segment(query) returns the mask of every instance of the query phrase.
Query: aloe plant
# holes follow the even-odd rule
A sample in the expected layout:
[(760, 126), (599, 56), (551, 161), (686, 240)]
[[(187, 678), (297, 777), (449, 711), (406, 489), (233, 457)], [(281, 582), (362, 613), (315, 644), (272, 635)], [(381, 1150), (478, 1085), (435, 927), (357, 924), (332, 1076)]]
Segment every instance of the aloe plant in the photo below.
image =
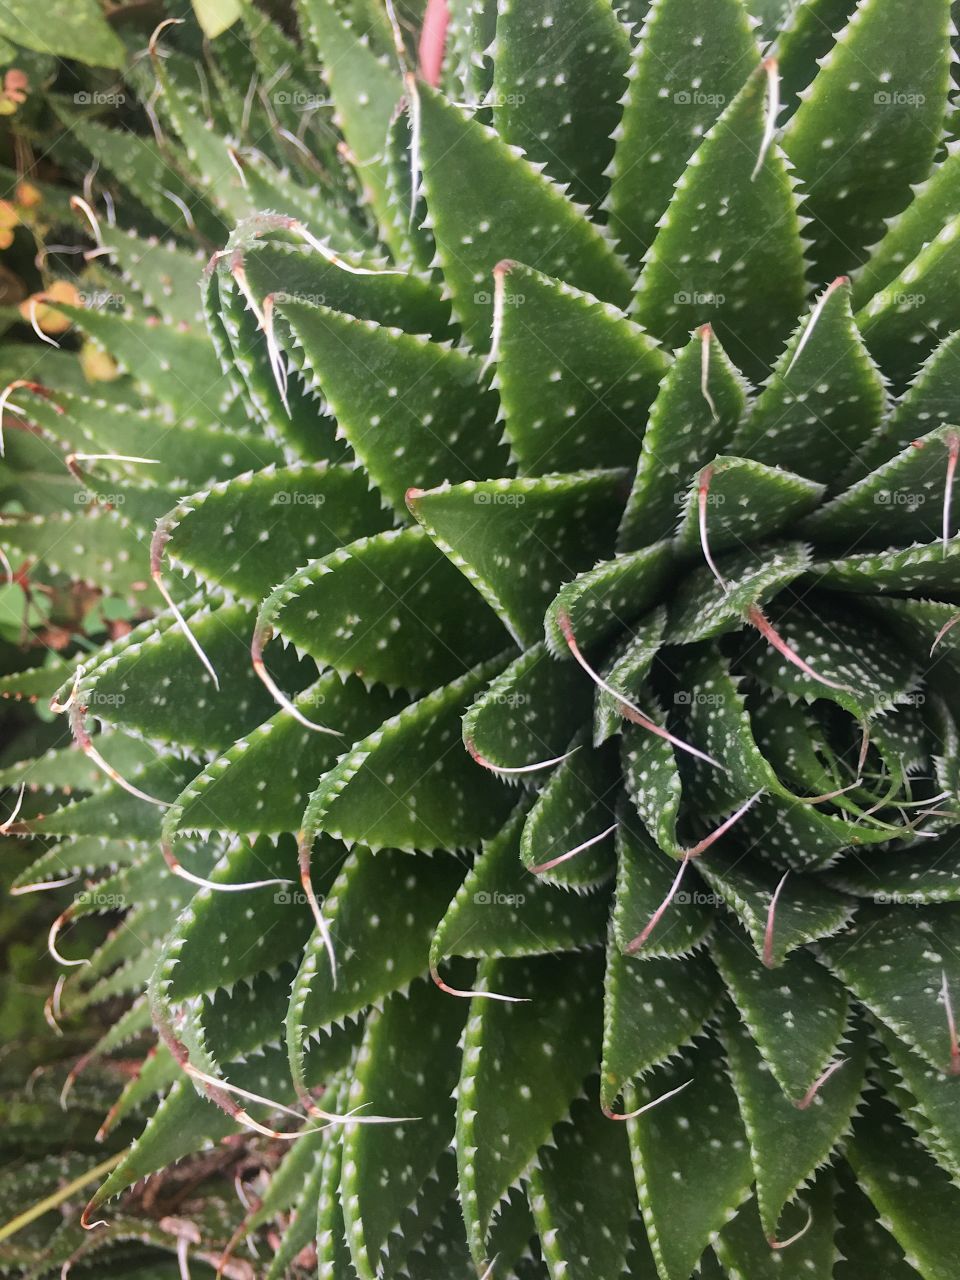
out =
[[(147, 1052), (100, 1131), (147, 1118), (78, 1220), (60, 1227), (33, 1273), (135, 1238), (248, 1276), (601, 1278), (953, 1276), (960, 1239), (958, 771), (958, 507), (952, 500), (960, 443), (957, 157), (948, 113), (954, 32), (948, 0), (768, 3), (758, 24), (738, 0), (611, 5), (610, 0), (480, 0), (381, 7), (372, 0), (300, 0), (300, 43), (252, 7), (201, 55), (194, 30), (164, 26), (126, 74), (154, 117), (155, 136), (115, 130), (53, 98), (71, 142), (97, 156), (111, 202), (73, 202), (94, 247), (74, 304), (36, 298), (108, 356), (112, 380), (89, 387), (69, 351), (14, 350), (5, 366), (6, 491), (27, 509), (0, 519), (0, 546), (22, 582), (90, 585), (127, 613), (117, 636), (67, 645), (58, 661), (0, 680), (2, 693), (52, 702), (75, 742), (2, 774), (53, 794), (23, 796), (2, 831), (42, 843), (19, 891), (75, 880), (76, 897), (50, 929), (61, 1021), (111, 1013), (91, 1058)], [(229, 1219), (223, 1178), (179, 1238), (128, 1191), (209, 1147), (244, 1155), (252, 1198)], [(123, 911), (92, 957), (72, 941), (79, 920)]]

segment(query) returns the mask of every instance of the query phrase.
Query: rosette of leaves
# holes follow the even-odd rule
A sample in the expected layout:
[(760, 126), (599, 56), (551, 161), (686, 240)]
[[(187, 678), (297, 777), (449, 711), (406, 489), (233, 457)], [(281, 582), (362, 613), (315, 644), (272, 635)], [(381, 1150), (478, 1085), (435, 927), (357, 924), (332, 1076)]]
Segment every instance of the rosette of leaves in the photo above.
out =
[[(84, 1219), (109, 1218), (115, 1196), (228, 1133), (289, 1148), (223, 1255), (233, 1267), (257, 1227), (283, 1224), (266, 1276), (315, 1262), (321, 1276), (585, 1277), (952, 1276), (957, 1248), (960, 941), (957, 784), (958, 451), (957, 158), (948, 127), (953, 32), (947, 0), (802, 3), (756, 24), (737, 0), (622, 5), (586, 0), (428, 5), (415, 75), (416, 7), (302, 0), (302, 45), (244, 5), (247, 39), (207, 51), (220, 95), (209, 98), (167, 29), (129, 74), (142, 93), (155, 76), (157, 121), (187, 215), (160, 245), (95, 214), (97, 280), (116, 279), (125, 309), (59, 308), (124, 371), (100, 399), (76, 384), (65, 356), (8, 393), (32, 433), (7, 432), (13, 479), (38, 513), (3, 520), (5, 552), (152, 610), (128, 635), (17, 682), (17, 692), (52, 697), (102, 776), (80, 800), (19, 815), (13, 830), (50, 843), (21, 886), (80, 875), (87, 885), (55, 927), (66, 1014), (133, 995), (99, 1052), (156, 1034), (156, 1045), (109, 1121), (152, 1108), (142, 1135), (96, 1195)], [(158, 193), (125, 158), (155, 143), (79, 121), (74, 132), (146, 209)], [(72, 921), (120, 905), (126, 917), (87, 964), (70, 949)], [(26, 769), (62, 793), (78, 755), (67, 749)], [(35, 457), (69, 452), (85, 501)], [(298, 148), (294, 107), (307, 107), (317, 158)], [(195, 298), (193, 244), (215, 249)]]

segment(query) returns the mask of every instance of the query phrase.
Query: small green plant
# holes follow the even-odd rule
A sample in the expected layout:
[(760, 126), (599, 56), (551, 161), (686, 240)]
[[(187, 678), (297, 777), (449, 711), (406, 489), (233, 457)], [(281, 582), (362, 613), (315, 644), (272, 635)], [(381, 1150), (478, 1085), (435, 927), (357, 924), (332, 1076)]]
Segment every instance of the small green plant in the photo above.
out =
[[(18, 891), (76, 880), (76, 897), (50, 928), (62, 1020), (113, 1012), (92, 1058), (150, 1049), (102, 1126), (147, 1121), (81, 1215), (65, 1224), (32, 1275), (135, 1236), (120, 1196), (211, 1146), (243, 1153), (250, 1198), (229, 1224), (221, 1185), (173, 1241), (142, 1196), (133, 1213), (148, 1244), (180, 1249), (238, 1276), (635, 1278), (953, 1276), (960, 1242), (958, 768), (960, 349), (960, 167), (948, 114), (954, 36), (948, 0), (768, 3), (757, 24), (739, 1), (479, 0), (381, 6), (371, 0), (300, 0), (301, 42), (242, 0), (241, 23), (202, 47), (193, 27), (162, 24), (126, 74), (154, 129), (122, 132), (54, 97), (72, 142), (100, 159), (103, 197), (73, 200), (93, 243), (72, 304), (47, 289), (35, 302), (71, 322), (118, 376), (91, 389), (70, 352), (31, 348), (1, 395), (9, 493), (27, 509), (0, 518), (10, 577), (88, 585), (126, 620), (101, 644), (69, 644), (60, 662), (0, 681), (2, 691), (52, 701), (76, 743), (3, 775), (52, 788), (60, 804), (28, 796), (3, 831), (44, 842)], [(123, 914), (91, 957), (71, 940), (81, 918)], [(266, 1229), (273, 1252), (250, 1255), (245, 1240)]]

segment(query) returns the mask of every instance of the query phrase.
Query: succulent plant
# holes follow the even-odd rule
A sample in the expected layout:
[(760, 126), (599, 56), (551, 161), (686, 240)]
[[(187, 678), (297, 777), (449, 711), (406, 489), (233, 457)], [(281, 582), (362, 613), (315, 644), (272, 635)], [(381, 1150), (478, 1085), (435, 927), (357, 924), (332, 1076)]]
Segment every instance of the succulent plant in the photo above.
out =
[[(953, 1002), (960, 999), (958, 511), (952, 497), (960, 445), (960, 165), (948, 116), (954, 37), (948, 0), (767, 3), (758, 24), (738, 0), (499, 0), (379, 6), (374, 0), (301, 0), (302, 44), (253, 8), (200, 55), (193, 30), (160, 29), (126, 74), (157, 135), (115, 130), (55, 99), (70, 142), (98, 157), (111, 202), (74, 201), (96, 242), (72, 305), (48, 290), (38, 299), (107, 355), (112, 380), (89, 388), (68, 351), (14, 352), (5, 392), (6, 495), (33, 512), (0, 519), (0, 543), (19, 582), (81, 584), (127, 611), (119, 633), (0, 683), (2, 693), (47, 700), (67, 718), (74, 742), (2, 775), (52, 792), (54, 805), (27, 795), (1, 831), (44, 843), (18, 889), (82, 882), (50, 932), (63, 1018), (110, 1011), (95, 1057), (156, 1040), (101, 1131), (147, 1112), (146, 1127), (36, 1271), (129, 1238), (170, 1245), (147, 1211), (132, 1224), (114, 1198), (214, 1143), (260, 1153), (255, 1201), (226, 1228), (222, 1198), (180, 1243), (230, 1276), (583, 1278), (953, 1277), (960, 1240), (960, 1055)], [(124, 915), (88, 961), (70, 941), (75, 922), (120, 909)], [(245, 1257), (243, 1240), (272, 1225), (273, 1256)]]

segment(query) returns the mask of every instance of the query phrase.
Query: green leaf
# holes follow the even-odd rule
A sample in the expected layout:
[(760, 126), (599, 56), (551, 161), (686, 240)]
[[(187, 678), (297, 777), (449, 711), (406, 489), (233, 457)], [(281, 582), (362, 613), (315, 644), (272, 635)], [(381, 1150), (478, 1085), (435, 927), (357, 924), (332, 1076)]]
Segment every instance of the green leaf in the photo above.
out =
[[(621, 760), (625, 791), (649, 833), (661, 850), (677, 860), (685, 855), (676, 832), (682, 792), (681, 779), (672, 745), (665, 738), (641, 727), (632, 725), (624, 729), (621, 742)], [(654, 703), (653, 722), (664, 719)], [(643, 707), (645, 714), (652, 704), (648, 703)]]
[(456, 677), (502, 648), (505, 640), (502, 624), (480, 595), (419, 527), (387, 531), (338, 548), (287, 578), (269, 595), (259, 611), (258, 630), (267, 633), (272, 627), (323, 666), (330, 666), (345, 676), (353, 672), (364, 680), (419, 691)]
[(719, 456), (708, 464), (690, 491), (676, 536), (677, 544), (685, 550), (698, 552), (701, 546), (699, 486), (709, 481), (707, 496), (707, 525), (710, 550), (714, 554), (746, 545), (789, 528), (815, 509), (824, 491), (824, 486), (792, 472), (743, 458)]
[(648, 335), (614, 306), (514, 262), (498, 271), (497, 287), (503, 290), (503, 320), (495, 360), (507, 437), (521, 474), (535, 475), (600, 466), (634, 466), (639, 453), (647, 414), (670, 362)]
[[(617, 834), (618, 870), (615, 902), (612, 923), (617, 946), (623, 951), (639, 936), (668, 895), (677, 872), (677, 861), (661, 850), (623, 803), (619, 811), (620, 820)], [(643, 958), (686, 956), (695, 949), (713, 926), (716, 916), (702, 893), (684, 891), (673, 895), (661, 920), (643, 949)]]
[(383, 528), (388, 520), (360, 470), (318, 464), (265, 470), (223, 482), (183, 500), (162, 521), (166, 558), (250, 601), (258, 602), (273, 586), (309, 558), (326, 555), (344, 543)]
[(548, 647), (557, 655), (568, 656), (568, 633), (572, 633), (578, 645), (584, 646), (603, 640), (649, 609), (659, 598), (674, 569), (673, 548), (666, 542), (660, 542), (597, 564), (566, 583), (550, 604), (544, 621)]
[[(773, 966), (778, 968), (790, 953), (803, 944), (835, 934), (849, 922), (855, 909), (853, 901), (820, 884), (812, 877), (791, 876), (784, 884), (777, 902), (770, 954)], [(715, 845), (699, 860), (698, 869), (731, 911), (738, 916), (752, 940), (758, 956), (764, 957), (769, 909), (778, 878), (766, 862), (756, 862)]]
[(763, 605), (810, 568), (810, 552), (800, 543), (782, 543), (765, 550), (761, 548), (738, 550), (718, 559), (717, 566), (728, 587), (722, 588), (708, 567), (699, 568), (686, 576), (670, 601), (665, 641), (672, 644), (691, 644), (740, 629), (745, 615), (753, 605)]
[(693, 471), (721, 450), (731, 437), (747, 403), (745, 384), (711, 331), (703, 329), (687, 343), (668, 372), (650, 412), (634, 483), (618, 536), (618, 549), (629, 550), (672, 536)]
[(592, 1280), (598, 1276), (621, 1276), (629, 1249), (631, 1224), (636, 1212), (636, 1198), (626, 1134), (621, 1126), (606, 1121), (593, 1097), (574, 1101), (569, 1120), (556, 1127), (553, 1145), (545, 1149), (531, 1174), (530, 1201), (551, 1280)]
[(742, 1019), (785, 1096), (793, 1102), (800, 1101), (837, 1053), (847, 1022), (849, 999), (845, 988), (804, 949), (795, 950), (775, 971), (767, 968), (759, 960), (748, 940), (735, 925), (727, 923), (713, 934), (712, 955)]
[(486, 843), (437, 928), (430, 948), (430, 965), (435, 969), (449, 956), (493, 958), (543, 954), (575, 950), (602, 942), (609, 907), (602, 894), (571, 894), (539, 877), (531, 877), (521, 862), (520, 838), (531, 802), (525, 798), (500, 832)]
[(737, 365), (756, 377), (766, 371), (785, 339), (805, 298), (803, 246), (795, 199), (783, 156), (775, 142), (764, 152), (769, 74), (761, 67), (751, 77), (709, 131), (680, 179), (649, 252), (634, 300), (633, 314), (651, 333), (672, 348), (679, 346), (694, 327), (710, 322)]
[(406, 1208), (415, 1202), (420, 1186), (429, 1178), (452, 1140), (455, 1127), (455, 1107), (451, 1098), (459, 1076), (458, 1044), (468, 1010), (467, 1002), (449, 998), (428, 981), (413, 984), (408, 994), (395, 993), (385, 1003), (382, 1013), (369, 1016), (357, 1059), (357, 1071), (346, 1098), (348, 1109), (363, 1108), (368, 1115), (418, 1117), (409, 1123), (389, 1125), (352, 1124), (345, 1127), (341, 1191), (346, 1230), (355, 1267), (362, 1280), (372, 1280), (379, 1273), (381, 1254)]
[(942, 992), (945, 976), (950, 992), (960, 990), (960, 969), (956, 940), (960, 931), (960, 915), (954, 906), (905, 909), (863, 906), (854, 925), (841, 936), (820, 946), (823, 960), (866, 1007), (934, 1068), (946, 1073), (951, 1063), (951, 1037)]
[[(490, 129), (429, 88), (420, 85), (423, 177), (438, 254), (456, 313), (472, 346), (483, 349), (490, 339), (493, 321), (490, 275), (499, 262), (512, 258), (622, 307), (629, 298), (630, 277), (603, 234), (560, 189)], [(509, 202), (501, 199), (504, 191), (512, 193)]]
[[(98, 793), (62, 807), (50, 814), (30, 820), (26, 824), (32, 832), (42, 834), (97, 837), (112, 840), (119, 838), (139, 842), (155, 842), (159, 836), (162, 811), (160, 806), (149, 805), (116, 785), (111, 785)], [(148, 794), (169, 804), (197, 771), (197, 765), (165, 756), (146, 768), (134, 772), (127, 780)]]
[(481, 386), (481, 361), (461, 351), (322, 307), (287, 301), (280, 309), (304, 349), (307, 371), (314, 378), (354, 453), (394, 510), (403, 514), (405, 494), (413, 483), (427, 489), (444, 481), (481, 480), (503, 473), (508, 456), (495, 426), (497, 398)]
[[(834, 34), (845, 26), (852, 12), (857, 6), (857, 0), (805, 0), (798, 4), (791, 4), (788, 12), (780, 24), (781, 29), (777, 41), (777, 52), (781, 81), (781, 96), (791, 116), (799, 105), (798, 96), (810, 83), (818, 72), (820, 63), (829, 53), (834, 44)], [(754, 11), (764, 0), (754, 0), (753, 7)]]
[(906, 386), (932, 351), (958, 327), (957, 297), (947, 283), (960, 257), (960, 215), (951, 219), (890, 284), (876, 293), (855, 318), (871, 354), (898, 390)]
[(600, 973), (597, 955), (529, 958), (511, 961), (484, 961), (478, 975), (477, 990), (504, 991), (528, 998), (530, 1003), (506, 1003), (474, 996), (463, 1041), (463, 1063), (458, 1091), (457, 1146), (461, 1200), (471, 1252), (478, 1263), (486, 1256), (486, 1237), (501, 1199), (547, 1141), (556, 1122), (563, 1119), (595, 1063), (598, 1032), (591, 1010), (598, 1008)]
[(871, 899), (878, 904), (917, 906), (960, 901), (960, 873), (956, 861), (957, 840), (949, 834), (934, 842), (924, 840), (920, 848), (872, 851), (867, 861), (854, 856), (839, 865), (831, 875), (831, 882), (844, 892)]
[(960, 1191), (920, 1146), (887, 1100), (875, 1095), (868, 1109), (859, 1117), (846, 1156), (883, 1225), (889, 1229), (906, 1252), (907, 1263), (915, 1267), (926, 1280), (951, 1280), (955, 1273), (957, 1252), (960, 1247)]
[(222, 755), (210, 762), (168, 809), (163, 824), (164, 839), (171, 842), (177, 833), (220, 831), (275, 834), (297, 830), (309, 797), (319, 778), (334, 766), (346, 743), (366, 736), (403, 705), (404, 699), (381, 689), (365, 690), (358, 679), (343, 680), (336, 674), (327, 674), (292, 699), (301, 714), (332, 729), (339, 737), (305, 728), (286, 710), (281, 710), (230, 746)]
[(960, 554), (960, 541), (952, 539), (945, 548), (939, 543), (930, 543), (894, 552), (856, 554), (831, 560), (821, 561), (811, 566), (810, 572), (819, 585), (852, 593), (872, 595), (886, 591), (920, 594), (929, 592), (950, 597), (958, 596), (956, 559)]
[[(132, 285), (147, 306), (170, 325), (199, 329), (202, 325), (202, 310), (199, 289), (204, 264), (201, 257), (186, 252), (173, 242), (152, 238), (148, 240), (118, 226), (100, 225), (100, 244), (109, 251), (109, 256), (126, 283)], [(95, 307), (103, 304), (96, 292), (86, 305)]]
[(611, 227), (623, 251), (638, 266), (655, 237), (659, 222), (673, 196), (674, 188), (700, 141), (757, 66), (758, 49), (745, 8), (736, 0), (714, 0), (692, 7), (681, 0), (661, 0), (650, 12), (633, 54), (622, 118), (616, 135), (610, 196)]
[(734, 1014), (724, 1020), (722, 1033), (731, 1073), (750, 1145), (757, 1186), (757, 1199), (765, 1238), (776, 1238), (781, 1212), (818, 1168), (827, 1161), (838, 1142), (847, 1131), (864, 1085), (867, 1051), (866, 1037), (860, 1036), (854, 1042), (847, 1060), (825, 1083), (807, 1108), (799, 1111), (784, 1095), (749, 1033)]
[(629, 41), (625, 30), (604, 0), (508, 0), (498, 8), (494, 69), (493, 116), (496, 132), (509, 144), (520, 147), (534, 164), (543, 164), (550, 179), (569, 186), (569, 198), (593, 208), (607, 191), (605, 171), (614, 151), (611, 136), (620, 118), (620, 104), (629, 62)]
[(661, 1280), (687, 1280), (714, 1233), (730, 1218), (749, 1193), (753, 1178), (747, 1141), (717, 1039), (713, 1036), (682, 1052), (670, 1065), (656, 1068), (639, 1085), (626, 1091), (626, 1104), (630, 1110), (656, 1100), (669, 1091), (683, 1087), (683, 1092), (627, 1123), (637, 1187), (647, 1233)]
[(539, 877), (548, 882), (586, 890), (612, 876), (614, 810), (620, 787), (618, 752), (613, 745), (592, 749), (584, 734), (574, 738), (575, 753), (556, 768), (542, 787), (525, 824), (521, 842), (521, 858), (529, 872), (601, 836), (599, 843), (593, 843), (571, 859), (540, 873)]
[[(284, 1280), (300, 1252), (314, 1243), (317, 1232), (317, 1208), (330, 1148), (339, 1145), (338, 1136), (328, 1136), (325, 1145), (314, 1151), (311, 1147), (312, 1159), (310, 1167), (304, 1171), (301, 1184), (291, 1210), (291, 1214), (277, 1248), (264, 1275), (264, 1280)], [(302, 1137), (294, 1146), (300, 1146), (306, 1140)]]
[(305, 833), (324, 831), (348, 842), (358, 841), (376, 850), (386, 846), (409, 851), (465, 848), (493, 835), (504, 822), (511, 804), (511, 793), (493, 775), (477, 766), (460, 744), (460, 719), (479, 687), (504, 666), (503, 659), (494, 659), (400, 711), (370, 735), (356, 743), (321, 780), (311, 796), (302, 821)]
[(463, 720), (463, 742), (472, 756), (499, 768), (524, 768), (547, 759), (554, 759), (564, 753), (577, 729), (589, 715), (592, 695), (589, 686), (572, 664), (555, 662), (542, 642), (528, 649), (490, 683), (468, 710)]
[(877, 1219), (877, 1213), (849, 1170), (849, 1166), (842, 1165), (839, 1172), (840, 1193), (837, 1199), (837, 1208), (840, 1228), (837, 1238), (837, 1246), (841, 1255), (836, 1272), (838, 1280), (875, 1280), (880, 1275), (886, 1280), (917, 1280), (919, 1273), (905, 1261), (903, 1251), (897, 1242)]
[(527, 646), (540, 639), (543, 612), (561, 585), (611, 549), (626, 474), (621, 471), (595, 471), (556, 476), (462, 484), (408, 495), (410, 509), (432, 539), (477, 588), (519, 642)]
[[(754, 1203), (745, 1206), (722, 1232), (716, 1247), (730, 1275), (749, 1277), (753, 1280), (806, 1280), (810, 1276), (832, 1276), (836, 1252), (834, 1237), (837, 1225), (834, 1210), (834, 1178), (828, 1171), (820, 1174), (799, 1205), (786, 1208), (781, 1235), (788, 1240), (803, 1230), (803, 1236), (780, 1254), (773, 1251), (762, 1226)], [(811, 1226), (806, 1228), (807, 1216), (811, 1214)], [(887, 1272), (876, 1272), (886, 1278)]]
[[(806, 521), (805, 528), (820, 544), (890, 546), (933, 541), (941, 536), (947, 493), (948, 469), (952, 450), (960, 437), (960, 428), (945, 426), (915, 438), (898, 454), (823, 507)], [(948, 531), (950, 537), (957, 531), (955, 515)]]
[(867, 352), (852, 315), (850, 282), (841, 277), (822, 294), (812, 312), (794, 333), (763, 392), (734, 437), (732, 450), (768, 464), (790, 470), (834, 488), (848, 457), (864, 446), (879, 426), (887, 408), (884, 380)]
[(633, 1079), (650, 1068), (659, 1065), (696, 1036), (718, 1004), (722, 988), (706, 950), (680, 958), (649, 959), (622, 955), (611, 936), (605, 979), (603, 1054), (601, 1076), (601, 1102), (611, 1110), (617, 1097)]
[(908, 10), (894, 0), (873, 0), (858, 6), (845, 30), (840, 34), (785, 132), (784, 148), (805, 188), (805, 208), (812, 216), (817, 274), (820, 279), (857, 267), (885, 230), (885, 220), (909, 203), (911, 186), (927, 177), (941, 136), (950, 67), (950, 0), (922, 0)]
[[(659, 651), (666, 618), (665, 610), (659, 607), (643, 622), (634, 626), (633, 631), (617, 648), (602, 673), (605, 683), (633, 701), (640, 696), (654, 659)], [(594, 745), (599, 745), (624, 728), (618, 699), (603, 689), (597, 688), (594, 693)]]
[(880, 1037), (895, 1070), (905, 1087), (895, 1099), (901, 1111), (940, 1165), (955, 1179), (960, 1175), (960, 1127), (957, 1104), (960, 1093), (956, 1076), (947, 1076), (931, 1067), (887, 1030), (881, 1028)]
[(75, 582), (89, 582), (91, 570), (95, 567), (97, 587), (105, 591), (133, 599), (145, 591), (149, 572), (147, 542), (142, 532), (122, 516), (98, 503), (79, 507), (82, 514), (58, 513), (49, 516), (0, 517), (0, 543), (11, 557), (29, 558), (34, 564), (34, 581), (55, 573), (62, 573)]
[(28, 0), (5, 0), (0, 17), (0, 35), (15, 43), (37, 51), (75, 59), (94, 66), (121, 68), (126, 59), (124, 46), (106, 21), (97, 0), (51, 0), (40, 13)]

